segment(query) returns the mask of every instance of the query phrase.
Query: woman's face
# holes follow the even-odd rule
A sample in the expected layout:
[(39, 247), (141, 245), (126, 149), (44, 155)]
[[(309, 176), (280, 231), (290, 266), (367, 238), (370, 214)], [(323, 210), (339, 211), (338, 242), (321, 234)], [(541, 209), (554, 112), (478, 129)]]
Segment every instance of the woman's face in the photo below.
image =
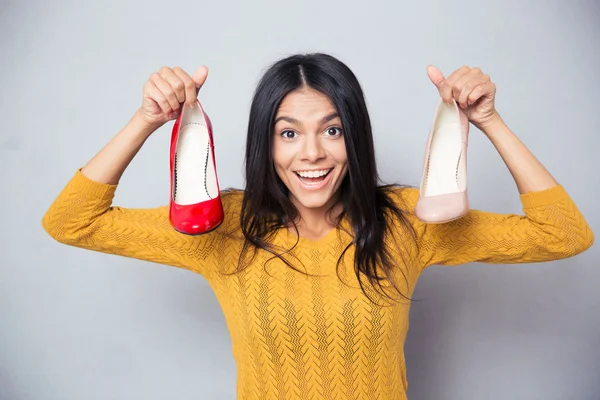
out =
[(347, 157), (341, 121), (333, 105), (327, 96), (312, 89), (300, 89), (288, 94), (282, 102), (275, 116), (273, 147), (273, 159), (277, 174), (290, 191), (290, 199), (299, 209), (330, 207), (347, 171)]

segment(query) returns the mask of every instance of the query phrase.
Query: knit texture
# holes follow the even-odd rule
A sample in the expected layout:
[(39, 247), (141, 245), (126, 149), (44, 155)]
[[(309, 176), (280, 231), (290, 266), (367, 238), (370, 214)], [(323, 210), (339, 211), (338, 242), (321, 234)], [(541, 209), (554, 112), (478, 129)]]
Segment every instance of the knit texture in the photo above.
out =
[[(282, 249), (294, 248), (286, 257), (300, 272), (294, 270), (268, 252), (260, 251), (243, 272), (229, 275), (237, 265), (242, 247), (239, 216), (243, 191), (222, 192), (226, 219), (218, 229), (206, 235), (190, 236), (176, 232), (169, 223), (167, 206), (143, 209), (122, 208), (111, 205), (117, 186), (90, 181), (79, 169), (47, 211), (42, 220), (43, 228), (58, 242), (81, 248), (183, 268), (203, 275), (212, 287), (224, 313), (231, 336), (233, 354), (237, 367), (237, 398), (248, 400), (368, 399), (399, 400), (406, 399), (407, 379), (403, 348), (408, 329), (410, 301), (406, 300), (390, 305), (371, 302), (362, 291), (354, 272), (352, 246), (337, 269), (336, 262), (352, 238), (346, 231), (347, 223), (316, 241), (300, 238), (284, 228), (277, 232), (271, 242)], [(397, 223), (396, 236), (403, 245), (396, 248), (398, 283), (406, 296), (411, 297), (421, 271), (431, 265), (457, 265), (471, 262), (502, 263), (540, 262), (571, 257), (589, 248), (594, 240), (591, 230), (576, 206), (560, 184), (547, 190), (520, 195), (524, 215), (491, 213), (473, 210), (459, 220), (440, 225), (424, 224), (417, 220), (412, 212), (418, 198), (418, 188), (397, 189), (394, 197), (404, 210), (415, 234), (414, 238)]]

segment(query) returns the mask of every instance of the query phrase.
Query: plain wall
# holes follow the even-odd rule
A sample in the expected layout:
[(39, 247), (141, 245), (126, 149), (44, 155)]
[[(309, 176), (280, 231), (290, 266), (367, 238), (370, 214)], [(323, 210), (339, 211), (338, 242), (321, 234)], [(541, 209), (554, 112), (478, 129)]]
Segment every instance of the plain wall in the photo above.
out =
[[(462, 65), (479, 66), (497, 83), (497, 108), (508, 124), (573, 197), (596, 234), (600, 232), (599, 125), (600, 10), (598, 2), (438, 1), (407, 2), (306, 0), (301, 2), (253, 1), (108, 1), (5, 1), (0, 2), (1, 110), (0, 148), (2, 195), (0, 289), (0, 396), (1, 400), (228, 399), (235, 398), (235, 367), (224, 317), (206, 280), (190, 271), (67, 247), (52, 240), (41, 227), (41, 217), (70, 177), (120, 130), (140, 105), (143, 82), (162, 65), (181, 66), (190, 73), (203, 63), (211, 69), (200, 97), (214, 124), (220, 187), (243, 187), (242, 165), (248, 112), (253, 89), (265, 68), (280, 57), (297, 52), (324, 51), (338, 57), (353, 69), (364, 88), (372, 118), (381, 175), (387, 181), (419, 185), (423, 152), (438, 95), (424, 70), (433, 63), (448, 74)], [(600, 246), (573, 258), (544, 264), (432, 267), (421, 276), (411, 311), (411, 328), (406, 345), (410, 399), (587, 400), (600, 399)], [(473, 208), (510, 213), (522, 213), (515, 183), (492, 144), (473, 126), (468, 153), (469, 191)], [(168, 204), (170, 122), (152, 136), (123, 177), (114, 202), (119, 206), (150, 207)]]

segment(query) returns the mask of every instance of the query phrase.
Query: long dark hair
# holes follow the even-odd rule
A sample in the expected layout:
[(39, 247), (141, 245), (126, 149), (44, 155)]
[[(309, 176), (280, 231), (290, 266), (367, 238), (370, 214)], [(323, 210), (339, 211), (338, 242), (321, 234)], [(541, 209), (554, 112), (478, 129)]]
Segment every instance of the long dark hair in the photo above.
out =
[[(355, 270), (363, 292), (368, 296), (362, 281), (367, 278), (373, 288), (377, 286), (382, 289), (381, 281), (390, 282), (397, 292), (402, 294), (392, 278), (398, 270), (407, 279), (403, 269), (394, 265), (399, 254), (408, 255), (407, 251), (392, 252), (391, 239), (395, 239), (395, 244), (405, 248), (399, 240), (407, 237), (391, 238), (400, 225), (414, 235), (405, 216), (392, 197), (394, 189), (400, 185), (381, 185), (377, 170), (371, 124), (362, 89), (353, 72), (342, 62), (330, 55), (320, 53), (292, 55), (276, 62), (268, 68), (256, 88), (251, 106), (245, 155), (245, 187), (240, 216), (241, 229), (245, 238), (239, 265), (246, 264), (246, 253), (251, 250), (264, 249), (284, 261), (289, 267), (296, 268), (268, 241), (278, 229), (292, 223), (297, 230), (295, 223), (298, 211), (288, 197), (288, 190), (275, 171), (272, 155), (272, 141), (275, 115), (281, 102), (287, 94), (299, 88), (308, 87), (324, 94), (329, 97), (341, 119), (348, 160), (348, 171), (342, 183), (340, 200), (343, 210), (338, 221), (347, 216), (350, 222), (353, 240), (346, 248), (338, 261), (338, 268), (345, 252), (355, 244)], [(381, 291), (386, 297), (391, 298), (387, 292)]]

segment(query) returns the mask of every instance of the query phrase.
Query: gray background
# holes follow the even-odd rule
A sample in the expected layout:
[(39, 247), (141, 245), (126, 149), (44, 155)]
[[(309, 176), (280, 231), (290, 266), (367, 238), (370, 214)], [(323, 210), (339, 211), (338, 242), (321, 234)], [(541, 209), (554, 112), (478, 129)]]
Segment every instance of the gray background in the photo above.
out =
[[(221, 186), (243, 186), (242, 165), (248, 109), (255, 84), (267, 65), (293, 52), (322, 51), (336, 55), (356, 72), (365, 90), (375, 129), (378, 161), (385, 181), (419, 184), (424, 146), (438, 95), (424, 69), (431, 62), (447, 74), (464, 64), (481, 67), (498, 84), (497, 107), (507, 123), (572, 195), (596, 234), (600, 233), (598, 147), (599, 111), (600, 17), (598, 2), (492, 2), (442, 1), (411, 2), (306, 0), (299, 2), (143, 1), (83, 2), (2, 1), (0, 21), (1, 86), (0, 177), (2, 192), (0, 291), (0, 396), (1, 400), (234, 399), (235, 371), (225, 319), (205, 279), (188, 271), (71, 248), (54, 242), (41, 228), (41, 217), (68, 179), (121, 129), (139, 105), (143, 82), (162, 65), (181, 66), (190, 73), (203, 63), (211, 70), (200, 97), (214, 123)], [(410, 399), (564, 400), (600, 398), (600, 270), (598, 266), (600, 246), (572, 259), (536, 265), (469, 265), (457, 267), (432, 267), (421, 276), (411, 313), (411, 328), (406, 347)], [(473, 127), (469, 156), (469, 187), (473, 207), (498, 212), (521, 212), (517, 191), (510, 174), (490, 142)], [(151, 138), (125, 174), (115, 200), (121, 206), (154, 207), (168, 202), (168, 123)]]

